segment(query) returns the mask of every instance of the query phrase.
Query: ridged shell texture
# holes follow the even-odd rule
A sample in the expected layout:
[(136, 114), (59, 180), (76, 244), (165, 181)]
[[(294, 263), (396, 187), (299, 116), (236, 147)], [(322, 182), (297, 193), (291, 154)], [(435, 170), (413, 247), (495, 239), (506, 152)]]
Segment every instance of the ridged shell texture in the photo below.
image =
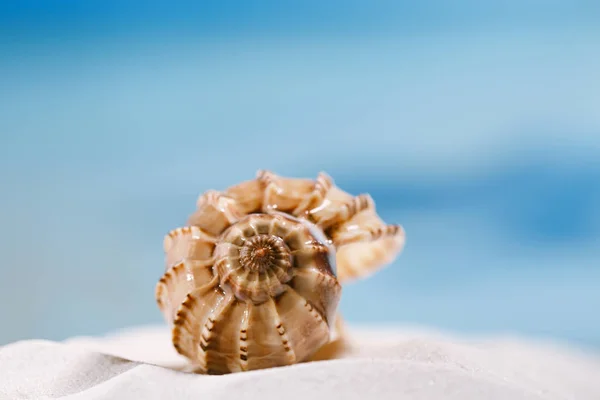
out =
[(386, 225), (377, 215), (373, 201), (369, 195), (352, 196), (336, 187), (328, 175), (320, 173), (316, 179), (283, 178), (268, 171), (259, 171), (255, 179), (230, 187), (222, 192), (210, 190), (199, 196), (196, 209), (185, 225), (170, 232), (164, 239), (165, 272), (156, 287), (156, 297), (159, 308), (172, 328), (172, 339), (175, 349), (190, 360), (197, 372), (212, 374), (220, 374), (281, 366), (306, 361), (329, 341), (341, 294), (341, 283), (356, 278), (366, 277), (395, 258), (404, 245), (404, 231), (399, 225)]

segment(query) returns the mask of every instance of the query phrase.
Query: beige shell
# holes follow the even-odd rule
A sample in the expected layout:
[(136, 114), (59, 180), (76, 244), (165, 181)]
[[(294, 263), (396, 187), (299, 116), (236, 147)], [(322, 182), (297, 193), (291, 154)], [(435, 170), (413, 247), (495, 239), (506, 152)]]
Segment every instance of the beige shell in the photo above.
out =
[(399, 225), (386, 225), (377, 215), (373, 201), (368, 195), (352, 196), (336, 187), (331, 178), (322, 172), (316, 180), (280, 177), (268, 171), (259, 171), (255, 179), (231, 187), (220, 193), (211, 189), (199, 197), (196, 210), (189, 218), (186, 226), (171, 231), (164, 239), (166, 271), (156, 286), (157, 303), (166, 320), (172, 327), (172, 341), (176, 350), (189, 359), (198, 373), (219, 374), (288, 365), (309, 360), (321, 348), (330, 341), (341, 293), (341, 283), (357, 278), (366, 277), (395, 258), (404, 245), (404, 231)]

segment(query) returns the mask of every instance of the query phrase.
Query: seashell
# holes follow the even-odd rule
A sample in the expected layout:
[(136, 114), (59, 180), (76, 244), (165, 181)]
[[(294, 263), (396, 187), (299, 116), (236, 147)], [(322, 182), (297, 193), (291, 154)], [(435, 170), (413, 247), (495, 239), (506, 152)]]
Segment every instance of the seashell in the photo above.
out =
[(386, 225), (377, 214), (372, 197), (365, 194), (354, 197), (338, 188), (327, 174), (321, 172), (316, 179), (285, 178), (268, 171), (259, 171), (255, 179), (243, 182), (219, 192), (210, 190), (201, 195), (185, 226), (172, 230), (164, 239), (166, 271), (156, 286), (156, 297), (159, 308), (172, 328), (172, 342), (176, 350), (190, 361), (195, 371), (208, 374), (220, 374), (281, 366), (308, 361), (331, 339), (336, 321), (343, 283), (368, 276), (389, 263), (399, 254), (404, 244), (404, 230), (398, 225)]

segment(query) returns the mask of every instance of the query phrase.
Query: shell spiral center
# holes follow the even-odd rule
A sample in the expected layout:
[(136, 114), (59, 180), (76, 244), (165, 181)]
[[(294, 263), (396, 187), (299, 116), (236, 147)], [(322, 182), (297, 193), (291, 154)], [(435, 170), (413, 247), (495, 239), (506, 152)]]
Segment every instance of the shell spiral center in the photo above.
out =
[(261, 234), (247, 239), (240, 250), (240, 264), (247, 270), (260, 273), (264, 273), (273, 268), (277, 267), (287, 269), (291, 267), (292, 263), (290, 251), (284, 242), (282, 238), (273, 235)]
[(231, 226), (223, 234), (215, 249), (215, 261), (214, 268), (223, 288), (231, 290), (239, 300), (259, 304), (266, 301), (271, 297), (277, 297), (285, 291), (288, 283), (294, 276), (297, 265), (295, 254), (298, 250), (297, 246), (306, 241), (298, 236), (301, 232), (299, 223), (288, 217), (264, 214), (251, 214)]

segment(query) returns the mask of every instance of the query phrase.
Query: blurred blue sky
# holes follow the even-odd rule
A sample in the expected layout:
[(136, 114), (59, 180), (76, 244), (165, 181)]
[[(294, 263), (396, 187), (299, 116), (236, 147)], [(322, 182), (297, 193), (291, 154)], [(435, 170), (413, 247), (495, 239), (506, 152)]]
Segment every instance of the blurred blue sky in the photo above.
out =
[(406, 250), (394, 264), (371, 279), (346, 287), (341, 309), (350, 322), (423, 325), (469, 333), (505, 332), (557, 338), (600, 348), (600, 266), (600, 35), (598, 2), (563, 1), (447, 2), (430, 0), (419, 2), (388, 1), (224, 2), (119, 2), (29, 1), (0, 3), (0, 219), (1, 280), (0, 343), (30, 337), (58, 339), (81, 334), (98, 334), (129, 325), (162, 322), (153, 298), (154, 285), (162, 271), (162, 236), (185, 220), (200, 193), (251, 178), (257, 169), (267, 168), (284, 175), (311, 176), (325, 169), (341, 187), (353, 193), (371, 192), (386, 220), (403, 224), (408, 236)]

